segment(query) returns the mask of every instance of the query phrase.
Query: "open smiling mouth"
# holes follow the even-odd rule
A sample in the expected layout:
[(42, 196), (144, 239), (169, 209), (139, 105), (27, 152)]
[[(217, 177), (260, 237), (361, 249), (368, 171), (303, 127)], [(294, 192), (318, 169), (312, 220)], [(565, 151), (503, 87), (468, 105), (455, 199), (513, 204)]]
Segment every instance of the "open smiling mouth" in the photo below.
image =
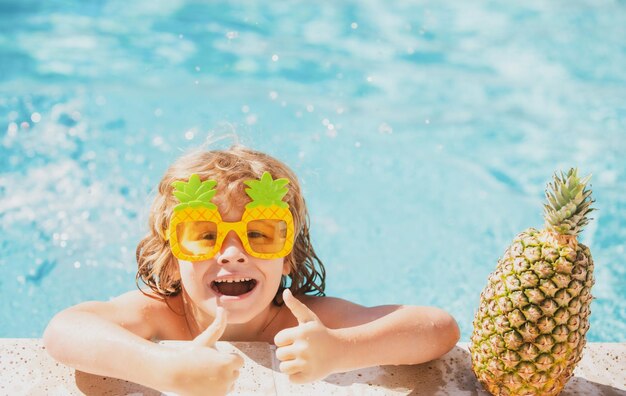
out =
[(211, 286), (212, 290), (219, 294), (223, 295), (232, 296), (237, 296), (245, 294), (249, 292), (255, 288), (257, 284), (257, 281), (251, 278), (244, 278), (236, 280), (231, 279), (227, 280), (216, 280), (211, 282)]

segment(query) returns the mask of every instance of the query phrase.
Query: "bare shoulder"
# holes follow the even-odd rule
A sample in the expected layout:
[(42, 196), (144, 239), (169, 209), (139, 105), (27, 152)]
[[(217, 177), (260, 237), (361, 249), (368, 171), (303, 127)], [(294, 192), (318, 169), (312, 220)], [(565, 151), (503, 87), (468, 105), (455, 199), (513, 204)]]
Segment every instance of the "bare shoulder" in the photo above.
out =
[(72, 308), (74, 310), (90, 312), (119, 325), (146, 339), (183, 339), (188, 337), (188, 330), (185, 324), (183, 313), (182, 300), (179, 296), (170, 297), (166, 300), (148, 292), (144, 293), (138, 290), (134, 290), (123, 294), (105, 302), (93, 301), (82, 303)]
[(332, 328), (342, 328), (355, 326), (370, 322), (375, 320), (399, 309), (401, 305), (386, 305), (370, 307), (363, 306), (347, 300), (335, 297), (300, 295), (296, 297), (316, 314), (324, 324), (326, 326)]

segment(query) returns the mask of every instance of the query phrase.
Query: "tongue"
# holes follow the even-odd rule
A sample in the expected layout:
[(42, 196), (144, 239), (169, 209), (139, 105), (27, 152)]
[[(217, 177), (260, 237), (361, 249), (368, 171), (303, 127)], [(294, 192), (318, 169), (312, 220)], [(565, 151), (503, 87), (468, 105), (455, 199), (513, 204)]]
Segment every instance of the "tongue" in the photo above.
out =
[(251, 281), (245, 281), (243, 282), (234, 282), (230, 283), (224, 282), (216, 283), (216, 286), (220, 293), (224, 295), (235, 296), (241, 295), (247, 293), (251, 288)]

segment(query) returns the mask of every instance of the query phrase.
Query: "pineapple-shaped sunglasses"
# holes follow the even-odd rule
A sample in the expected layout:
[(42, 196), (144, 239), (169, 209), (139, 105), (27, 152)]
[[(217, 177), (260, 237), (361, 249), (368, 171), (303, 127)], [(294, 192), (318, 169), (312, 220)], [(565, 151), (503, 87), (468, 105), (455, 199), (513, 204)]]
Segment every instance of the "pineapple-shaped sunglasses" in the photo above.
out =
[(292, 250), (294, 238), (294, 223), (288, 204), (281, 199), (287, 194), (289, 179), (283, 178), (273, 180), (269, 172), (264, 172), (260, 180), (252, 180), (244, 181), (246, 194), (253, 200), (246, 205), (241, 221), (235, 222), (224, 222), (217, 208), (211, 200), (216, 193), (215, 187), (217, 182), (213, 180), (201, 181), (197, 174), (192, 174), (188, 182), (176, 181), (171, 184), (174, 188), (173, 194), (181, 203), (174, 208), (166, 234), (173, 255), (179, 259), (190, 261), (200, 261), (212, 258), (219, 252), (226, 235), (233, 230), (239, 237), (246, 252), (256, 258), (268, 259), (286, 257)]

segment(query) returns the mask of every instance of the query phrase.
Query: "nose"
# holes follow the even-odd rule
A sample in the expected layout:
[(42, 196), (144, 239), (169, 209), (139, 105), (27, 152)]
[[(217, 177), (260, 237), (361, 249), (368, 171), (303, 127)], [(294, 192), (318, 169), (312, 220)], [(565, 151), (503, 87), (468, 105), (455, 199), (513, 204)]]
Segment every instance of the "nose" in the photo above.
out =
[(219, 264), (224, 265), (231, 263), (246, 263), (248, 259), (242, 244), (240, 240), (234, 231), (230, 231), (228, 235), (225, 238), (218, 256), (217, 261)]

